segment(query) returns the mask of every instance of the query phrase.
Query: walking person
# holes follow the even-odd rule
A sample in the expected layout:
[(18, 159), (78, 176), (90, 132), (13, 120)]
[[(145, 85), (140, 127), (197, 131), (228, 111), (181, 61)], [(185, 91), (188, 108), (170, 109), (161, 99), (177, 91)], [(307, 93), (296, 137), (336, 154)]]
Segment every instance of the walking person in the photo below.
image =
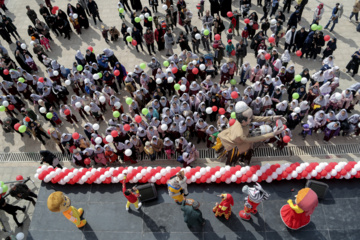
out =
[(32, 22), (35, 27), (37, 16), (36, 12), (29, 7), (31, 6), (26, 6), (27, 11), (27, 15)]
[[(18, 40), (18, 38), (21, 38), (17, 31), (17, 30), (16, 26), (15, 26), (10, 18), (5, 16), (6, 15), (2, 15), (2, 23), (6, 25), (5, 26), (8, 32), (17, 40)], [(17, 37), (16, 36), (17, 34)]]
[(166, 56), (172, 56), (174, 54), (173, 50), (173, 46), (175, 43), (174, 37), (171, 31), (171, 29), (167, 29), (167, 31), (165, 35), (164, 34), (165, 46), (166, 52)]
[(43, 150), (39, 152), (41, 156), (41, 160), (40, 164), (43, 164), (44, 162), (55, 168), (57, 167), (61, 169), (63, 168), (59, 160), (56, 155), (47, 150)]
[(96, 21), (96, 16), (101, 23), (103, 21), (100, 19), (98, 7), (95, 1), (93, 0), (89, 0), (88, 5), (88, 7), (90, 14), (93, 18), (95, 25), (97, 24)]
[(29, 189), (27, 185), (26, 186), (26, 182), (30, 180), (30, 178), (29, 176), (26, 180), (17, 183), (11, 187), (9, 193), (10, 195), (18, 200), (21, 199), (29, 201), (35, 206), (36, 204), (34, 198), (37, 198), (37, 195)]
[(331, 28), (330, 27), (330, 32), (332, 32), (335, 26), (338, 22), (342, 15), (343, 11), (343, 5), (339, 3), (336, 3), (336, 5), (333, 9), (331, 17), (329, 21), (325, 27), (324, 29), (328, 29), (328, 28), (332, 21), (333, 24)]
[(360, 0), (355, 0), (355, 2), (353, 6), (353, 9), (350, 15), (349, 20), (351, 22), (352, 17), (355, 16), (356, 23), (359, 23), (358, 19), (358, 15), (360, 10)]
[(144, 38), (148, 49), (149, 55), (152, 55), (151, 50), (152, 50), (155, 55), (156, 53), (154, 49), (154, 34), (150, 28), (147, 28), (145, 35), (144, 33)]
[(124, 180), (122, 182), (122, 187), (123, 193), (125, 197), (127, 200), (126, 207), (126, 211), (129, 211), (130, 205), (133, 204), (137, 210), (141, 208), (142, 204), (139, 199), (140, 195), (139, 190), (135, 187), (134, 187), (131, 189), (126, 189), (126, 181), (127, 175), (125, 172), (124, 176)]
[[(189, 228), (198, 226), (205, 225), (205, 220), (202, 216), (202, 212), (199, 210), (200, 204), (198, 201), (187, 199), (189, 200), (184, 200), (181, 205), (181, 211), (183, 211), (184, 221), (187, 225)], [(190, 200), (190, 204), (188, 203), (189, 201)]]

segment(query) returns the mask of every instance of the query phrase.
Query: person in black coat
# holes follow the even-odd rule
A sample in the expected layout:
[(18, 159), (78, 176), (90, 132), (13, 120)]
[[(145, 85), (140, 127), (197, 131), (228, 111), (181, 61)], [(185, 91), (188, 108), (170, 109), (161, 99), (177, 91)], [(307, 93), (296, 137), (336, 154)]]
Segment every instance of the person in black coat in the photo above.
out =
[(131, 15), (131, 22), (136, 29), (138, 29), (142, 37), (143, 33), (143, 28), (140, 21), (139, 23), (135, 22), (135, 18), (137, 17), (136, 12), (133, 12)]
[[(144, 18), (144, 27), (149, 28), (152, 30), (153, 29), (152, 26), (152, 21), (148, 21), (147, 18)], [(150, 15), (148, 16), (152, 16), (151, 11), (146, 7), (145, 6), (142, 12), (141, 10), (141, 14), (145, 15), (147, 13)]]
[(324, 37), (322, 32), (317, 32), (314, 37), (313, 41), (313, 45), (311, 51), (310, 58), (313, 58), (315, 62), (316, 61), (317, 55), (321, 53), (321, 49), (325, 44), (325, 42)]
[(88, 7), (89, 10), (91, 15), (93, 16), (93, 19), (96, 26), (96, 17), (98, 18), (101, 23), (103, 21), (100, 19), (98, 7), (95, 1), (93, 0), (89, 0)]
[(78, 3), (76, 5), (76, 9), (77, 11), (79, 24), (86, 29), (90, 28), (89, 27), (89, 22), (87, 16), (83, 7)]
[(288, 21), (287, 27), (288, 25), (288, 27), (286, 31), (288, 31), (292, 26), (296, 26), (294, 27), (297, 28), (298, 21), (299, 11), (294, 11), (296, 12), (292, 13)]
[(0, 34), (2, 38), (10, 44), (14, 43), (11, 40), (10, 35), (6, 29), (6, 27), (4, 23), (0, 23)]
[(88, 49), (86, 51), (85, 59), (88, 64), (94, 63), (98, 63), (97, 62), (95, 54)]
[(176, 42), (177, 43), (178, 43), (181, 49), (181, 51), (186, 50), (191, 51), (191, 49), (188, 43), (188, 39), (184, 34), (182, 31), (180, 31), (179, 36)]
[(73, 13), (71, 14), (78, 13), (76, 8), (72, 5), (69, 3), (67, 5), (67, 15), (70, 16), (70, 15), (68, 14)]
[(37, 195), (29, 189), (29, 188), (26, 184), (26, 182), (30, 180), (30, 177), (27, 178), (27, 179), (12, 186), (9, 192), (9, 194), (13, 197), (17, 199), (21, 199), (29, 201), (35, 206), (36, 202), (35, 202), (34, 198), (37, 198)]
[(214, 18), (216, 13), (218, 16), (220, 8), (219, 0), (209, 0), (210, 4), (210, 11), (212, 16), (213, 16)]
[(61, 164), (60, 166), (59, 160), (56, 155), (47, 150), (43, 150), (39, 152), (41, 156), (41, 160), (40, 164), (43, 164), (43, 162), (47, 163), (52, 166), (54, 167), (63, 168)]
[(296, 32), (295, 39), (295, 44), (296, 50), (299, 50), (303, 48), (304, 42), (307, 37), (308, 33), (309, 32), (306, 32), (304, 27), (301, 28), (301, 29)]
[(44, 17), (45, 21), (49, 27), (52, 31), (52, 32), (56, 34), (56, 36), (62, 35), (61, 31), (56, 27), (56, 17), (53, 15), (48, 14), (44, 13)]
[(137, 11), (141, 11), (143, 7), (142, 8), (142, 4), (140, 0), (130, 0), (130, 3), (133, 9), (133, 10)]
[(24, 224), (19, 222), (16, 216), (18, 214), (15, 212), (21, 210), (19, 211), (25, 212), (26, 208), (25, 204), (23, 207), (23, 208), (13, 205), (6, 203), (5, 198), (1, 197), (3, 198), (0, 198), (0, 209), (4, 211), (13, 216), (13, 218), (18, 227), (20, 227)]
[(64, 38), (68, 38), (70, 41), (70, 28), (69, 30), (70, 26), (69, 23), (64, 19), (59, 16), (58, 15), (55, 23), (56, 28), (59, 29), (61, 36), (63, 32), (65, 36)]
[(227, 17), (227, 12), (232, 12), (232, 5), (231, 7), (232, 3), (231, 0), (219, 0), (220, 6), (221, 16), (223, 17)]
[(137, 41), (137, 45), (135, 46), (137, 51), (138, 52), (139, 52), (138, 47), (139, 44), (142, 50), (143, 51), (144, 51), (142, 43), (143, 39), (140, 32), (135, 25), (133, 28), (132, 35), (133, 39)]

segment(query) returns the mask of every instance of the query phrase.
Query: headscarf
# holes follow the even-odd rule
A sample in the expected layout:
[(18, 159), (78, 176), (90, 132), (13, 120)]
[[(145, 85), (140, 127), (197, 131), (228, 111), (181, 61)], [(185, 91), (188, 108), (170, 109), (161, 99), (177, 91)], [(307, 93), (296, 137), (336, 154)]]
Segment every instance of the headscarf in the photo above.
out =
[(285, 50), (281, 57), (281, 61), (284, 62), (290, 62), (291, 58), (291, 57), (288, 50)]
[(310, 129), (314, 128), (315, 126), (316, 128), (316, 124), (312, 115), (308, 115), (308, 117), (307, 124), (308, 124)]
[[(330, 122), (326, 127), (331, 130), (334, 131), (335, 131), (341, 127), (339, 126), (341, 126), (339, 122)], [(337, 128), (336, 126), (335, 128), (335, 124), (338, 124)]]
[(327, 82), (321, 86), (320, 89), (321, 94), (324, 95), (329, 94), (331, 91), (330, 82)]
[(277, 104), (276, 105), (276, 109), (280, 111), (286, 111), (288, 104), (289, 103), (285, 100)]
[(326, 115), (326, 119), (328, 119), (330, 121), (336, 121), (337, 119), (335, 114), (334, 111), (330, 110)]
[(171, 139), (167, 137), (164, 139), (164, 146), (170, 147), (168, 146), (173, 146), (173, 141), (169, 140)]
[[(207, 128), (206, 133), (209, 135), (211, 135), (217, 132), (218, 132), (217, 128), (216, 128), (212, 125), (211, 125)], [(211, 131), (210, 129), (212, 128), (215, 129)]]
[(273, 104), (271, 99), (269, 95), (264, 96), (261, 100), (263, 105), (264, 106), (271, 106)]
[(90, 103), (91, 111), (92, 112), (96, 112), (101, 111), (99, 107), (97, 106), (98, 105), (93, 102)]
[[(337, 114), (336, 115), (336, 119), (339, 121), (343, 121), (347, 119), (348, 118), (348, 114), (346, 110), (347, 109), (341, 109), (339, 113)], [(345, 112), (345, 115), (342, 115), (343, 112)]]

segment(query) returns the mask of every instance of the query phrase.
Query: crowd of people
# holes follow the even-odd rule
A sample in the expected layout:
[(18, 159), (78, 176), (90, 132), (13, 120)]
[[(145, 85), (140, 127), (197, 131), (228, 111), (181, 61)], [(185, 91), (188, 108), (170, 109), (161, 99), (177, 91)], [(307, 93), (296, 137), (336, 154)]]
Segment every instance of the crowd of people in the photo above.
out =
[[(355, 84), (349, 88), (339, 92), (341, 75), (332, 55), (337, 48), (336, 38), (326, 39), (322, 30), (313, 26), (321, 27), (320, 22), (324, 11), (322, 3), (315, 10), (311, 26), (299, 26), (306, 0), (301, 1), (287, 20), (282, 10), (277, 10), (279, 1), (264, 1), (264, 17), (259, 20), (256, 12), (250, 13), (251, 1), (242, 1), (240, 10), (231, 11), (231, 4), (217, 6), (218, 1), (210, 1), (210, 11), (204, 11), (204, 1), (199, 4), (198, 15), (202, 24), (195, 27), (191, 22), (193, 14), (183, 0), (171, 5), (167, 0), (163, 7), (166, 14), (165, 20), (151, 14), (157, 13), (157, 1), (150, 1), (150, 6), (143, 8), (140, 1), (131, 1), (132, 11), (125, 0), (118, 2), (118, 9), (121, 19), (127, 18), (126, 13), (130, 16), (132, 27), (123, 23), (120, 32), (114, 27), (107, 29), (102, 27), (102, 34), (106, 41), (109, 32), (113, 41), (117, 41), (121, 32), (124, 41), (144, 50), (142, 44), (144, 39), (150, 55), (166, 52), (167, 60), (161, 64), (155, 55), (150, 62), (127, 67), (117, 57), (115, 52), (108, 48), (95, 54), (92, 47), (76, 51), (73, 66), (64, 66), (56, 60), (56, 56), (49, 57), (46, 52), (51, 50), (52, 40), (50, 30), (58, 36), (63, 35), (70, 40), (71, 25), (78, 34), (89, 27), (88, 15), (101, 21), (95, 0), (81, 1), (75, 6), (68, 4), (65, 12), (46, 1), (46, 6), (40, 4), (40, 12), (45, 22), (41, 21), (34, 10), (27, 6), (27, 14), (32, 22), (28, 30), (30, 45), (34, 48), (31, 54), (26, 43), (16, 41), (15, 62), (10, 56), (6, 47), (0, 46), (2, 58), (0, 72), (3, 79), (0, 85), (3, 95), (1, 99), (2, 123), (5, 133), (15, 133), (37, 139), (46, 146), (44, 138), (53, 140), (63, 153), (73, 153), (72, 163), (83, 167), (95, 164), (106, 166), (118, 161), (135, 163), (146, 158), (154, 161), (158, 155), (172, 160), (176, 153), (184, 168), (200, 157), (196, 145), (204, 141), (208, 149), (212, 147), (218, 133), (232, 125), (234, 106), (238, 101), (243, 101), (251, 107), (255, 116), (266, 116), (281, 115), (287, 117), (286, 130), (280, 135), (268, 141), (282, 150), (288, 143), (282, 140), (284, 136), (292, 137), (292, 131), (297, 127), (302, 128), (302, 137), (323, 132), (325, 144), (334, 136), (360, 135), (359, 114), (349, 115), (360, 98), (360, 84)], [(294, 51), (298, 56), (316, 60), (322, 51), (321, 68), (311, 73), (308, 68), (296, 69), (291, 63)], [(16, 27), (9, 17), (3, 16), (1, 36), (11, 44), (10, 34), (17, 39)], [(74, 126), (80, 124), (80, 117), (84, 123), (82, 133), (61, 131), (64, 120)], [(356, 75), (359, 63), (360, 52), (356, 51), (347, 67)], [(342, 12), (342, 4), (336, 4), (329, 22), (333, 22), (332, 31)], [(37, 64), (32, 55), (36, 54), (38, 61), (46, 67), (46, 74), (39, 77)], [(251, 66), (245, 59), (250, 57), (246, 52), (254, 50), (257, 66)], [(119, 96), (121, 89), (127, 90), (126, 106), (122, 105)], [(286, 43), (282, 55), (279, 50), (279, 42), (282, 37)], [(172, 31), (180, 26), (186, 31), (178, 33), (177, 40)], [(240, 35), (240, 16), (245, 20), (245, 26)], [(46, 131), (40, 121), (48, 122), (51, 126)], [(173, 50), (175, 44), (179, 44), (181, 51), (175, 54)], [(274, 124), (253, 122), (253, 130), (264, 124)], [(99, 132), (99, 123), (107, 126), (105, 132)], [(227, 29), (221, 17), (226, 18), (231, 22)], [(290, 1), (285, 1), (284, 10), (291, 7)], [(199, 45), (202, 44), (206, 54), (200, 54)], [(103, 115), (110, 110), (112, 117), (107, 119)], [(153, 49), (156, 40), (158, 53)], [(215, 79), (220, 74), (220, 81)]]

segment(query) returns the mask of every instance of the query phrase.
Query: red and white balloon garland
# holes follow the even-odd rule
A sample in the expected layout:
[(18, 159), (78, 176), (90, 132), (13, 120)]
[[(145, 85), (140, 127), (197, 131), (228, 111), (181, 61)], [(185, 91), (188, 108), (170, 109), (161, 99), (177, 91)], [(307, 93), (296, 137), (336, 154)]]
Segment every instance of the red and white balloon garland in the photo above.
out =
[(178, 167), (174, 168), (168, 167), (134, 167), (130, 166), (125, 168), (121, 167), (67, 169), (67, 168), (60, 169), (45, 165), (38, 168), (34, 178), (47, 182), (58, 183), (62, 185), (69, 184), (90, 184), (94, 183), (99, 184), (103, 183), (107, 184), (114, 183), (118, 183), (123, 180), (124, 173), (127, 173), (127, 181), (131, 183), (145, 183), (149, 182), (159, 184), (166, 184), (167, 180), (181, 170), (184, 170), (187, 178), (187, 183), (210, 183), (214, 182), (219, 183), (224, 182), (228, 184), (233, 182), (240, 183), (260, 182), (265, 181), (269, 183), (274, 180), (309, 179), (333, 179), (331, 178), (341, 179), (360, 178), (360, 162), (350, 161), (352, 162), (342, 162), (302, 163), (269, 164), (243, 167), (239, 166), (232, 167), (228, 166), (224, 167), (200, 167), (192, 168), (188, 167), (184, 168)]

